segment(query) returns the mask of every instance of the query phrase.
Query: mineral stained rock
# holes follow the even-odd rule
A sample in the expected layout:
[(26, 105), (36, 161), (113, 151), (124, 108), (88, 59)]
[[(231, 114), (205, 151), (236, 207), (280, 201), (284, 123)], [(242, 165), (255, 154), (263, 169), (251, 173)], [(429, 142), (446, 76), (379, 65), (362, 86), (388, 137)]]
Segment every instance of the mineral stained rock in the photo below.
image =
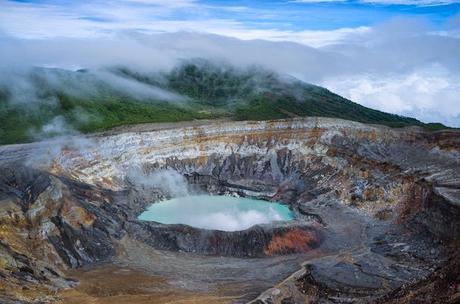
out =
[[(79, 282), (68, 275), (70, 269), (90, 269), (99, 265), (123, 265), (163, 277), (188, 293), (212, 294), (214, 302), (294, 303), (454, 303), (459, 300), (460, 170), (460, 132), (453, 130), (430, 132), (417, 128), (396, 129), (327, 118), (307, 118), (260, 122), (210, 122), (188, 126), (184, 124), (139, 132), (132, 128), (109, 134), (68, 138), (47, 142), (0, 147), (0, 303), (63, 302), (59, 290), (78, 288)], [(189, 190), (218, 194), (249, 196), (283, 202), (296, 213), (296, 221), (257, 226), (238, 232), (208, 231), (182, 225), (166, 225), (138, 221), (137, 216), (153, 202), (172, 195), (171, 187), (148, 182), (151, 174), (174, 171), (182, 177)], [(159, 290), (152, 288), (143, 292), (153, 294)]]

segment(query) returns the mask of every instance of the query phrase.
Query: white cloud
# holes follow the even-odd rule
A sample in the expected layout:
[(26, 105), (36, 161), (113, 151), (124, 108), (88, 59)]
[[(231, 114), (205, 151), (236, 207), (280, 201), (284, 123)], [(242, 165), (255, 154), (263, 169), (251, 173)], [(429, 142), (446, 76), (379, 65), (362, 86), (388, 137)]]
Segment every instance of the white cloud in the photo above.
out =
[(346, 77), (333, 77), (325, 80), (322, 84), (331, 90), (340, 93), (344, 96), (361, 104), (366, 106), (388, 112), (414, 116), (426, 122), (441, 121), (449, 125), (460, 127), (460, 108), (459, 104), (460, 78), (458, 75), (453, 75), (439, 67), (434, 67), (417, 70), (409, 73), (401, 74), (388, 74), (384, 75), (368, 74), (355, 75)]
[[(430, 6), (447, 5), (456, 3), (460, 3), (460, 1), (456, 0), (359, 0), (359, 2), (375, 4), (390, 5), (405, 5), (426, 6)], [(300, 3), (314, 3), (335, 2), (344, 2), (349, 0), (293, 0), (289, 2)]]
[[(442, 30), (423, 23), (400, 19), (375, 27), (342, 28), (328, 31), (300, 30), (288, 30), (274, 26), (256, 27), (232, 19), (214, 18), (207, 14), (207, 8), (195, 1), (190, 0), (164, 1), (151, 0), (118, 0), (108, 4), (99, 2), (79, 6), (77, 10), (67, 9), (52, 5), (39, 5), (10, 2), (3, 3), (0, 12), (0, 27), (7, 36), (0, 36), (0, 67), (24, 65), (56, 66), (68, 68), (96, 68), (118, 64), (128, 65), (146, 71), (169, 69), (182, 58), (201, 57), (223, 60), (239, 66), (258, 64), (312, 83), (325, 84), (335, 91), (363, 104), (390, 112), (415, 116), (426, 121), (441, 121), (451, 124), (460, 125), (459, 106), (456, 96), (460, 96), (458, 84), (460, 76), (460, 41), (458, 17)], [(174, 16), (179, 10), (196, 11), (195, 19), (184, 20)], [(425, 5), (450, 1), (428, 1), (416, 1)], [(376, 0), (372, 2), (396, 3), (400, 0)], [(134, 87), (138, 85), (123, 81), (124, 86)], [(238, 11), (246, 11), (247, 7), (233, 7)], [(85, 16), (98, 16), (98, 21)], [(15, 86), (20, 88), (22, 84), (19, 80)]]
[(331, 2), (343, 2), (348, 0), (293, 0), (289, 2), (300, 3), (314, 3)]
[[(460, 39), (421, 32), (417, 24), (398, 22), (352, 34), (339, 45), (333, 45), (323, 48), (313, 48), (296, 43), (255, 40), (246, 41), (222, 36), (186, 32), (150, 35), (128, 32), (104, 38), (28, 40), (7, 39), (2, 42), (0, 47), (3, 55), (0, 59), (0, 67), (40, 65), (65, 67), (66, 68), (86, 67), (96, 69), (106, 66), (117, 65), (126, 65), (138, 70), (146, 72), (169, 69), (182, 59), (200, 57), (225, 61), (238, 66), (259, 65), (294, 76), (308, 82), (324, 85), (334, 91), (364, 105), (390, 112), (413, 116), (425, 121), (439, 121), (451, 125), (460, 126), (460, 103), (457, 98), (460, 94), (460, 63), (455, 55), (460, 52)], [(117, 78), (109, 81), (134, 91), (138, 90), (140, 94), (163, 94), (163, 92), (147, 90), (141, 85)], [(20, 81), (14, 81), (16, 88), (24, 87)], [(399, 28), (405, 28), (397, 35), (392, 34)], [(8, 72), (3, 75), (13, 75)]]
[(360, 0), (361, 2), (368, 3), (380, 4), (389, 5), (407, 5), (426, 6), (430, 6), (447, 5), (456, 3), (460, 3), (460, 1), (456, 0)]
[(285, 41), (294, 42), (313, 47), (321, 47), (333, 44), (336, 44), (344, 42), (354, 34), (360, 34), (368, 32), (371, 28), (363, 26), (362, 27), (352, 28), (342, 28), (334, 30), (308, 30), (296, 31), (266, 30), (245, 29), (245, 27), (221, 30), (219, 29), (210, 31), (216, 34), (239, 38), (240, 39), (248, 40), (261, 39), (271, 41)]
[(197, 4), (197, 0), (170, 0), (166, 1), (162, 0), (123, 0), (123, 2), (134, 3), (149, 5), (178, 8), (176, 7), (189, 7)]
[[(355, 33), (363, 33), (369, 30), (369, 27), (341, 28), (333, 30), (284, 30), (276, 28), (258, 28), (250, 27), (240, 21), (222, 18), (218, 19), (205, 15), (200, 18), (183, 20), (175, 18), (169, 19), (164, 17), (178, 9), (188, 7), (188, 9), (204, 10), (207, 8), (196, 5), (194, 1), (173, 1), (167, 5), (164, 1), (133, 0), (125, 0), (125, 2), (138, 2), (156, 4), (147, 8), (140, 6), (126, 6), (121, 2), (114, 2), (108, 7), (96, 4), (80, 7), (75, 11), (67, 10), (51, 5), (23, 5), (19, 3), (6, 3), (0, 13), (0, 27), (11, 36), (31, 39), (68, 38), (82, 38), (108, 36), (112, 36), (115, 32), (136, 30), (145, 33), (156, 33), (186, 31), (204, 32), (238, 38), (246, 40), (259, 39), (274, 41), (291, 41), (315, 47), (319, 47), (344, 41), (351, 35)], [(224, 9), (243, 10), (248, 9), (245, 7), (228, 7)], [(84, 16), (99, 16), (100, 21)]]

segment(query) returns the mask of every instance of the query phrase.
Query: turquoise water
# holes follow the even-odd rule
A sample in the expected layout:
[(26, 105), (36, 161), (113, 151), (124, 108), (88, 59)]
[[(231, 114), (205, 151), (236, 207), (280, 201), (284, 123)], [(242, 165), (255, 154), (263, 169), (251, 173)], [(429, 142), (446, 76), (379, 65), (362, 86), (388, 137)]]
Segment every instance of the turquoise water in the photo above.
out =
[(268, 223), (275, 221), (281, 221), (292, 220), (294, 216), (287, 206), (277, 203), (272, 203), (260, 200), (227, 196), (196, 195), (170, 199), (153, 204), (137, 218), (140, 220), (149, 221), (153, 221), (165, 224), (184, 224), (199, 228), (228, 231), (244, 230), (254, 225)]

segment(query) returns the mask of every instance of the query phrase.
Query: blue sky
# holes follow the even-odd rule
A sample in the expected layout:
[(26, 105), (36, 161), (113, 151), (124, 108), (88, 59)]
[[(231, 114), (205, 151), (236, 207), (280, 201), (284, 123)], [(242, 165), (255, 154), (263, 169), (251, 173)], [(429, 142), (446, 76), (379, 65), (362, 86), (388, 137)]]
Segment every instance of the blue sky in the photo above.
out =
[[(370, 26), (382, 22), (391, 18), (403, 16), (418, 17), (423, 17), (428, 19), (432, 22), (441, 26), (445, 21), (454, 16), (460, 11), (460, 5), (454, 1), (448, 1), (449, 5), (409, 5), (387, 4), (383, 1), (375, 1), (375, 3), (371, 3), (359, 1), (308, 1), (304, 2), (298, 1), (282, 1), (278, 0), (260, 1), (229, 1), (226, 0), (222, 1), (204, 1), (202, 2), (209, 5), (224, 6), (222, 5), (246, 7), (249, 12), (253, 12), (262, 11), (272, 15), (269, 20), (282, 26), (287, 23), (293, 29), (308, 29), (327, 30), (345, 27)], [(229, 15), (228, 13), (224, 12), (219, 15), (222, 17), (235, 17), (246, 22), (258, 22), (258, 14), (244, 14), (244, 9), (241, 13)], [(430, 4), (440, 4), (444, 2), (435, 1)]]
[(278, 0), (257, 1), (253, 0), (222, 1), (202, 0), (117, 0), (113, 1), (87, 0), (72, 1), (60, 0), (27, 0), (5, 1), (0, 0), (0, 28), (9, 35), (26, 37), (55, 36), (82, 36), (106, 33), (112, 30), (135, 30), (147, 32), (170, 32), (180, 30), (207, 32), (247, 39), (291, 40), (302, 43), (291, 34), (306, 31), (330, 31), (344, 29), (370, 27), (397, 18), (407, 18), (420, 19), (437, 29), (441, 30), (448, 26), (460, 14), (460, 1), (450, 0), (295, 0), (288, 1)]
[(209, 57), (223, 59), (235, 64), (258, 64), (328, 88), (363, 105), (389, 112), (416, 117), (426, 122), (439, 121), (460, 127), (460, 0), (299, 0), (295, 1), (271, 0), (266, 1), (246, 0), (229, 1), (197, 0), (88, 0), (70, 1), (44, 0), (14, 1), (0, 0), (0, 66), (18, 64), (57, 66), (68, 68), (90, 67), (95, 68), (112, 64), (133, 64), (139, 67), (152, 69), (174, 64), (179, 57)]

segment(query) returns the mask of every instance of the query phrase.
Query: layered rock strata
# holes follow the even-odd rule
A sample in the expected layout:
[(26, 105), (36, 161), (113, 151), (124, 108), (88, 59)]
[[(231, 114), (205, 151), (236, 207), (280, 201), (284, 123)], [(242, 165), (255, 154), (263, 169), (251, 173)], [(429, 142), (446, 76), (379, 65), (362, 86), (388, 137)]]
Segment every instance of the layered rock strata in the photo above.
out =
[[(78, 284), (64, 275), (68, 269), (117, 260), (121, 252), (130, 249), (124, 246), (126, 238), (145, 244), (147, 248), (246, 258), (262, 257), (266, 259), (288, 254), (307, 254), (311, 249), (317, 252), (316, 257), (309, 256), (300, 270), (270, 289), (263, 291), (259, 285), (250, 294), (262, 292), (255, 301), (267, 303), (342, 302), (374, 302), (406, 297), (411, 289), (423, 291), (447, 265), (458, 275), (458, 258), (455, 252), (460, 230), (460, 133), (456, 131), (427, 132), (417, 128), (397, 129), (326, 118), (308, 118), (261, 122), (221, 122), (190, 126), (184, 125), (165, 129), (66, 139), (50, 142), (0, 147), (0, 299), (6, 303), (15, 301), (56, 300), (55, 291)], [(137, 217), (150, 203), (174, 194), (163, 185), (148, 182), (148, 176), (165, 170), (173, 171), (184, 177), (190, 189), (216, 194), (251, 196), (288, 204), (298, 217), (292, 223), (254, 227), (244, 231), (232, 233), (205, 231), (181, 225), (171, 226), (137, 221)], [(448, 302), (458, 296), (458, 277), (454, 274), (436, 293), (443, 293)], [(252, 299), (241, 297), (242, 302)]]

